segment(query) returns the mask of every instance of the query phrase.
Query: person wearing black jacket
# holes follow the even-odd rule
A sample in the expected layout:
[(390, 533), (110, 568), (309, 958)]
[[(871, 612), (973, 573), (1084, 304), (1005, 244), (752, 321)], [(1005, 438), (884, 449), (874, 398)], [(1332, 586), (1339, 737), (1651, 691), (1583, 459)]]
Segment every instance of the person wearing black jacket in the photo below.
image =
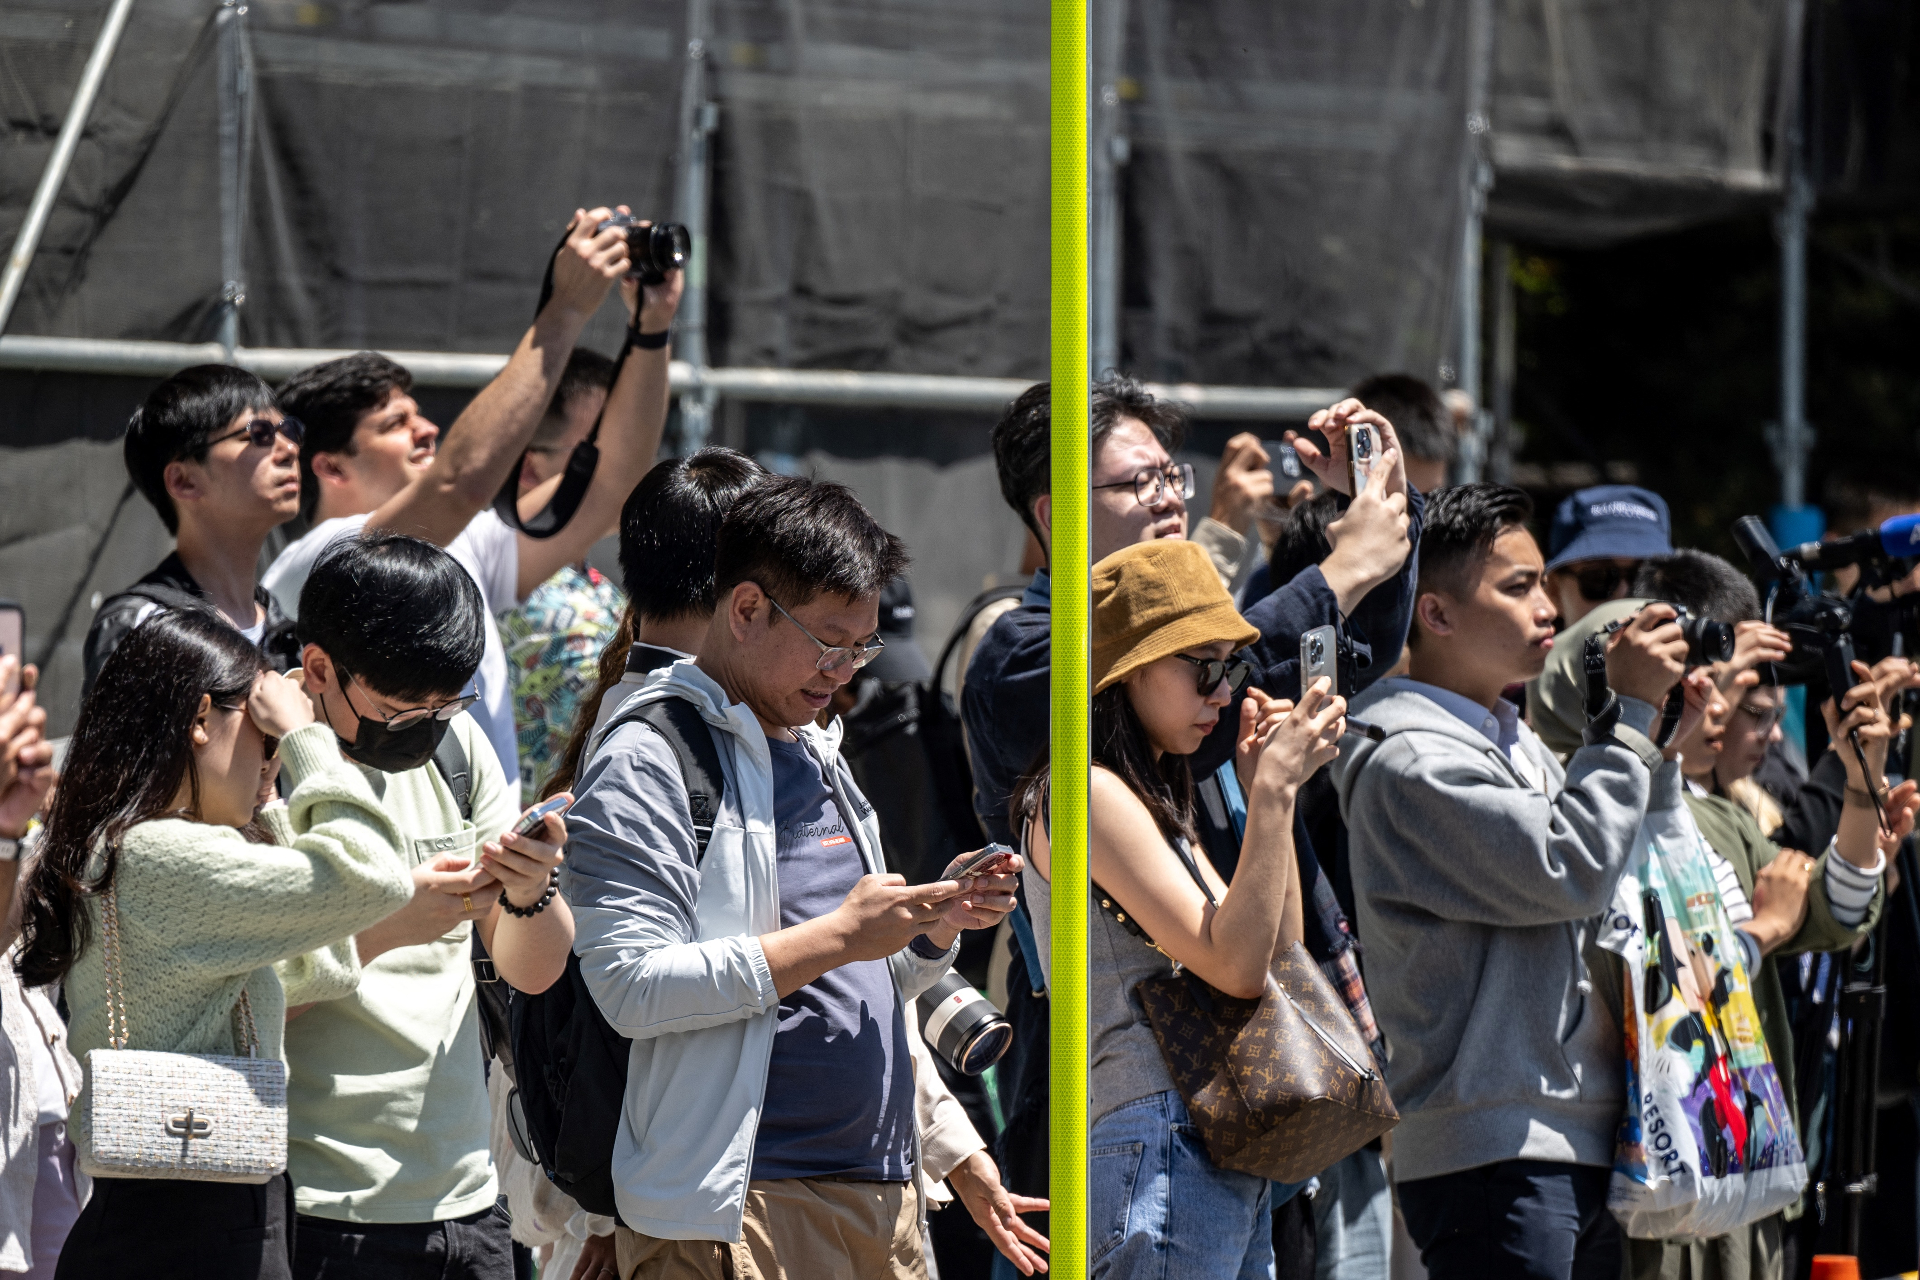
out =
[(150, 502), (176, 541), (176, 549), (151, 572), (99, 606), (83, 647), (83, 697), (124, 635), (155, 611), (202, 607), (248, 637), (265, 653), (274, 670), (283, 672), (300, 664), (292, 627), (255, 576), (260, 550), (273, 529), (296, 514), (299, 496), (298, 451), (305, 429), (278, 409), (270, 387), (250, 372), (226, 365), (199, 365), (182, 371), (157, 386), (130, 418), (122, 446), (130, 482)]

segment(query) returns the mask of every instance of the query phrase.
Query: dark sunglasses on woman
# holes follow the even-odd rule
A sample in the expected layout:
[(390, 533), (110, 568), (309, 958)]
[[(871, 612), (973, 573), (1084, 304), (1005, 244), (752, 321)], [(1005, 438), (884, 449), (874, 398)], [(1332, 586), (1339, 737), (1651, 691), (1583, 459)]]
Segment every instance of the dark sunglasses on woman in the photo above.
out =
[(1201, 695), (1208, 695), (1224, 680), (1229, 681), (1229, 695), (1238, 695), (1246, 686), (1251, 676), (1251, 664), (1247, 662), (1233, 663), (1227, 660), (1195, 658), (1184, 654), (1175, 654), (1182, 660), (1195, 665), (1197, 690)]

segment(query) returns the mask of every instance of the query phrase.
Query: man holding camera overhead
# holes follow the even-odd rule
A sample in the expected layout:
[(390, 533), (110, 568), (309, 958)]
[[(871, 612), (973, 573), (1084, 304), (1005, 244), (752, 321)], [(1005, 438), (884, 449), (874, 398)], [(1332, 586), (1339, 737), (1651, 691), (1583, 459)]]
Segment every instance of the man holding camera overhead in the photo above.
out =
[[(681, 296), (683, 273), (674, 268), (653, 284), (633, 277), (628, 227), (608, 224), (616, 213), (606, 208), (576, 211), (552, 263), (551, 291), (504, 369), (462, 412), (440, 448), (440, 429), (420, 414), (406, 369), (368, 351), (296, 373), (278, 392), (281, 405), (308, 425), (300, 458), (301, 514), (314, 527), (278, 557), (263, 581), (288, 617), (297, 617), (299, 590), (329, 544), (367, 528), (407, 533), (441, 545), (476, 579), (487, 602), (486, 650), (474, 682), (479, 699), (472, 708), (509, 779), (519, 777), (518, 756), (505, 654), (493, 617), (513, 607), (563, 566), (581, 560), (592, 543), (617, 525), (621, 505), (652, 463), (668, 413), (669, 330)], [(631, 345), (605, 404), (594, 475), (570, 520), (550, 537), (536, 538), (509, 525), (489, 505), (513, 473), (553, 399), (579, 336), (616, 280), (629, 313)], [(561, 484), (557, 475), (527, 498), (540, 506)]]

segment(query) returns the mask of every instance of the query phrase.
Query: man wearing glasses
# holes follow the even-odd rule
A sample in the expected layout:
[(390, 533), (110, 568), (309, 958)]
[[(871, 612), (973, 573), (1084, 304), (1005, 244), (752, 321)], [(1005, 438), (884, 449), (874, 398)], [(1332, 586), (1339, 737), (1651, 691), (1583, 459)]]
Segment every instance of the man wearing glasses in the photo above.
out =
[(1656, 493), (1635, 486), (1605, 485), (1582, 489), (1560, 502), (1550, 528), (1545, 586), (1558, 611), (1560, 628), (1572, 626), (1600, 604), (1628, 596), (1642, 561), (1672, 555), (1668, 506)]
[[(619, 1275), (749, 1280), (787, 1276), (923, 1277), (926, 1202), (908, 1026), (909, 1002), (947, 972), (962, 929), (996, 927), (1012, 906), (1017, 857), (997, 873), (915, 886), (888, 872), (878, 820), (838, 753), (841, 726), (816, 723), (836, 693), (880, 652), (880, 593), (908, 564), (904, 549), (844, 487), (789, 476), (764, 480), (732, 504), (718, 530), (714, 613), (694, 658), (654, 672), (591, 743), (577, 782), (561, 889), (577, 921), (576, 955), (599, 1012), (633, 1045), (612, 1161)], [(725, 783), (703, 838), (683, 771), (662, 726), (710, 736)]]
[(273, 529), (294, 515), (299, 498), (298, 449), (304, 433), (301, 422), (281, 414), (267, 385), (251, 373), (230, 366), (204, 365), (183, 370), (154, 389), (130, 420), (122, 447), (130, 481), (150, 503), (176, 541), (175, 550), (144, 578), (99, 606), (84, 643), (83, 697), (121, 638), (153, 612), (173, 608), (206, 606), (262, 648), (275, 670), (285, 671), (299, 663), (291, 625), (254, 577), (262, 546)]

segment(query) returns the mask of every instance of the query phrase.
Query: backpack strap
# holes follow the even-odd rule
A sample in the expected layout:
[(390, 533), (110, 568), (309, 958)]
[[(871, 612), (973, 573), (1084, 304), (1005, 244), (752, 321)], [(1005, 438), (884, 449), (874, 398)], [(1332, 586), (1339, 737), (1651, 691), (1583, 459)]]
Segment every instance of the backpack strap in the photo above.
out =
[(451, 790), (463, 820), (472, 822), (472, 777), (470, 761), (465, 748), (450, 728), (442, 737), (433, 757), (433, 763)]
[(678, 696), (668, 696), (641, 705), (616, 717), (599, 737), (602, 743), (622, 724), (637, 721), (646, 723), (663, 737), (674, 753), (687, 788), (696, 844), (696, 862), (704, 858), (725, 791), (724, 775), (712, 732), (694, 703)]
[(1022, 598), (1026, 589), (1025, 584), (990, 587), (975, 597), (965, 606), (935, 664), (929, 685), (936, 690), (942, 687), (946, 667), (964, 640), (975, 619), (989, 606), (1001, 600)]

